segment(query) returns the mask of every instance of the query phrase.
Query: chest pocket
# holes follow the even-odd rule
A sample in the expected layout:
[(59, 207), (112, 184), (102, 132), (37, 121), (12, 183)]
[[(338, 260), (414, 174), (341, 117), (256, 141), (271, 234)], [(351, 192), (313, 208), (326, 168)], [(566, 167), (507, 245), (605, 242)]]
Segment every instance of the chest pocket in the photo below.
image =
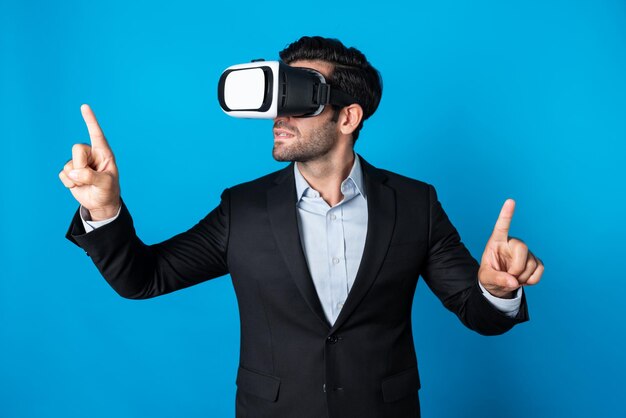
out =
[(389, 248), (385, 258), (385, 263), (392, 262), (405, 262), (411, 264), (414, 262), (421, 261), (425, 255), (425, 247), (423, 243), (419, 242), (408, 242), (396, 244), (392, 243)]

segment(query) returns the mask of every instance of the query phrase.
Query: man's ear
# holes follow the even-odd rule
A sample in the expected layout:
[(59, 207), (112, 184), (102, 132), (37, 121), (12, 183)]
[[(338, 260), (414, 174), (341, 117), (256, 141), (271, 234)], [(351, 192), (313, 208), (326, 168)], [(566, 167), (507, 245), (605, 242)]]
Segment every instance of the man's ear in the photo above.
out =
[(363, 118), (363, 111), (362, 107), (358, 104), (351, 104), (351, 105), (344, 107), (340, 112), (338, 123), (341, 133), (347, 135), (352, 134), (359, 126)]

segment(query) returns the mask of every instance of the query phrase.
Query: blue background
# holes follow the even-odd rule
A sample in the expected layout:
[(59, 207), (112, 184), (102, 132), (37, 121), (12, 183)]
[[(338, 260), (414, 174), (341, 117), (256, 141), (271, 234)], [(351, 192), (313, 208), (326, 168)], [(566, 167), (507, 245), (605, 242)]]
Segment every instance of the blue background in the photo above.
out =
[(276, 59), (278, 51), (303, 34), (335, 37), (362, 50), (383, 75), (385, 89), (379, 111), (366, 124), (356, 148), (370, 163), (434, 184), (445, 209), (474, 256), (479, 259), (504, 200), (510, 196), (518, 201), (510, 235), (523, 238), (547, 266), (542, 282), (527, 291), (532, 320), (497, 338), (482, 337), (465, 329), (420, 281), (413, 308), (414, 332), (423, 386), (421, 393), (423, 417), (624, 417), (625, 363), (624, 180), (626, 125), (626, 4), (622, 1), (443, 1), (336, 3), (238, 1), (230, 4), (186, 1), (41, 2), (0, 0), (0, 417), (233, 417), (239, 342), (238, 310), (230, 279), (222, 278), (147, 302), (123, 300), (112, 291), (83, 252), (63, 237), (77, 204), (56, 176), (71, 155), (71, 144), (89, 141), (79, 110), (81, 103), (91, 103), (117, 157), (123, 194), (143, 241), (154, 244), (190, 227), (217, 204), (222, 189), (284, 167), (271, 158), (271, 122), (238, 120), (223, 116), (216, 99), (216, 82), (224, 67), (256, 58)]

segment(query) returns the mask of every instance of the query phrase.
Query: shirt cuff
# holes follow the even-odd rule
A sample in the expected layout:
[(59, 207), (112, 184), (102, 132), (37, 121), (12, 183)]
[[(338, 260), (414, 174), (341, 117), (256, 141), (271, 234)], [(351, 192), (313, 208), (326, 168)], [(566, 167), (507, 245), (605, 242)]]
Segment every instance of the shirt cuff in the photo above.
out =
[(113, 217), (108, 219), (97, 221), (92, 221), (91, 216), (89, 211), (81, 205), (79, 211), (82, 222), (86, 233), (88, 233), (100, 227), (112, 222), (117, 219), (121, 211), (121, 204), (117, 214)]
[(484, 297), (497, 309), (510, 318), (514, 318), (518, 313), (521, 305), (522, 287), (518, 288), (516, 292), (515, 297), (511, 299), (507, 299), (499, 298), (490, 294), (483, 286), (479, 280), (479, 285)]

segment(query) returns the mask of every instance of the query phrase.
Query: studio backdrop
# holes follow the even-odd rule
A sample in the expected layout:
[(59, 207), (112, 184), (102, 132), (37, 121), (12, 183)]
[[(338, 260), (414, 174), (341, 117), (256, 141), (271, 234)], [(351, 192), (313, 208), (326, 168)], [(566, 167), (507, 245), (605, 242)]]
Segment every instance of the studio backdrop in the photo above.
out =
[(258, 58), (278, 60), (278, 51), (305, 34), (334, 37), (361, 50), (382, 74), (385, 89), (378, 112), (365, 124), (355, 148), (369, 163), (435, 185), (444, 208), (475, 258), (479, 260), (504, 200), (514, 198), (517, 204), (510, 235), (522, 238), (547, 266), (540, 285), (526, 289), (531, 320), (498, 337), (484, 337), (467, 330), (419, 280), (413, 307), (413, 329), (420, 370), (422, 414), (425, 418), (624, 417), (625, 331), (624, 223), (626, 147), (626, 5), (622, 0), (531, 1), (462, 0), (354, 3), (151, 1), (0, 1), (0, 418), (42, 418), (233, 417), (239, 347), (239, 316), (229, 275), (152, 300), (133, 301), (120, 298), (106, 283), (84, 252), (63, 237), (78, 205), (56, 176), (71, 156), (72, 144), (90, 141), (79, 111), (81, 103), (91, 104), (117, 158), (123, 198), (132, 214), (140, 239), (155, 244), (191, 227), (217, 205), (223, 189), (285, 167), (272, 159), (272, 120), (231, 119), (220, 110), (216, 85), (224, 67)]

